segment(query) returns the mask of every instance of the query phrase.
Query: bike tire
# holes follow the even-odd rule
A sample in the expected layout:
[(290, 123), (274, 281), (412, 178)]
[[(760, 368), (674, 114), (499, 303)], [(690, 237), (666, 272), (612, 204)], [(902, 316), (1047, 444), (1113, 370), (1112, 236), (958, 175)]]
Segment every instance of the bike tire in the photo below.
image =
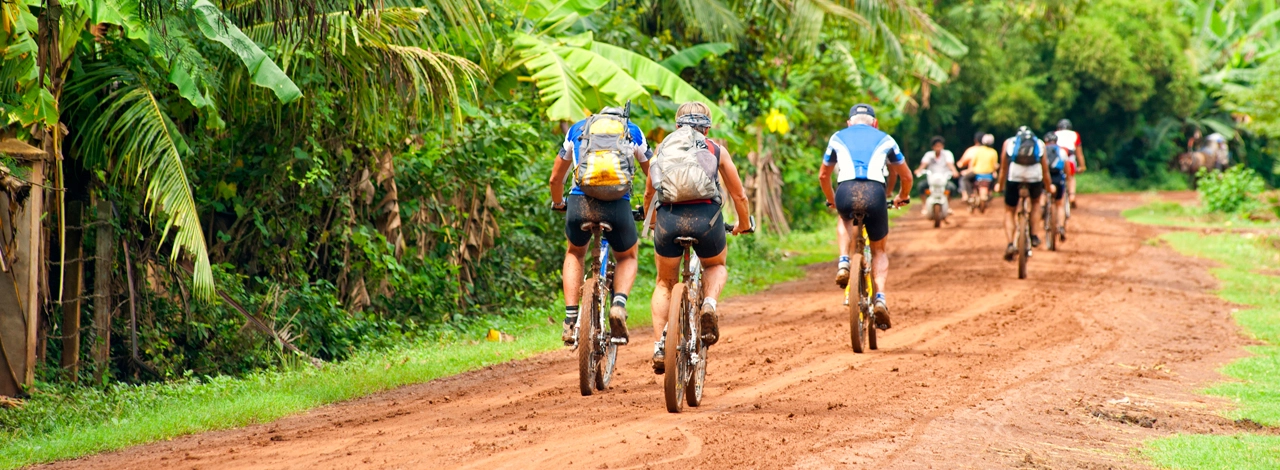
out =
[(931, 207), (931, 218), (933, 221), (933, 227), (936, 229), (940, 227), (942, 220), (942, 206), (936, 204)]
[[(875, 318), (874, 311), (871, 306), (871, 300), (874, 296), (874, 293), (863, 300), (862, 304), (866, 310), (864, 314), (866, 321), (864, 327), (866, 332), (867, 346), (870, 350), (878, 350), (877, 339), (877, 329), (874, 323)], [(870, 274), (866, 271), (865, 260), (861, 263), (863, 275), (860, 278), (860, 292), (864, 293), (868, 292), (867, 288), (871, 283)]]
[(857, 296), (850, 298), (849, 306), (850, 318), (850, 335), (852, 350), (856, 353), (860, 354), (864, 353), (864, 345), (863, 340), (869, 319), (865, 308), (867, 304), (865, 297), (865, 276), (864, 272), (861, 268), (864, 263), (860, 261), (859, 265), (857, 289)]
[[(606, 390), (611, 382), (615, 370), (617, 359), (618, 345), (612, 342), (612, 335), (611, 328), (608, 321), (601, 321), (602, 328), (603, 350), (596, 367), (595, 384), (596, 389), (601, 391)], [(611, 295), (605, 299), (613, 298)]]
[(1029, 223), (1030, 225), (1028, 214), (1024, 213), (1018, 216), (1019, 220), (1017, 238), (1015, 243), (1015, 247), (1017, 251), (1018, 275), (1018, 279), (1026, 279), (1027, 275), (1026, 269), (1028, 258), (1028, 251), (1030, 246)]
[(587, 311), (580, 311), (577, 344), (577, 349), (579, 364), (579, 379), (580, 391), (583, 396), (589, 396), (593, 394), (596, 376), (596, 367), (598, 363), (595, 357), (596, 324), (599, 317), (598, 306), (596, 301), (598, 284), (598, 280), (593, 278), (586, 281), (582, 288), (582, 299), (579, 305)]
[(1049, 203), (1046, 209), (1047, 222), (1045, 223), (1046, 229), (1044, 233), (1047, 244), (1047, 249), (1050, 251), (1057, 251), (1057, 234), (1056, 213), (1052, 202)]
[(691, 371), (685, 393), (686, 403), (692, 407), (697, 407), (701, 405), (703, 397), (707, 364), (709, 359), (708, 352), (708, 347), (700, 339), (697, 340), (698, 348), (698, 355), (700, 359), (698, 363)]
[(687, 286), (683, 283), (678, 283), (672, 289), (666, 329), (665, 344), (664, 396), (667, 409), (670, 413), (680, 413), (683, 409), (685, 402), (686, 371), (688, 367), (688, 358), (686, 354), (683, 358), (681, 345), (686, 341), (684, 330), (684, 325), (688, 320), (682, 316), (684, 312), (683, 306), (687, 296)]

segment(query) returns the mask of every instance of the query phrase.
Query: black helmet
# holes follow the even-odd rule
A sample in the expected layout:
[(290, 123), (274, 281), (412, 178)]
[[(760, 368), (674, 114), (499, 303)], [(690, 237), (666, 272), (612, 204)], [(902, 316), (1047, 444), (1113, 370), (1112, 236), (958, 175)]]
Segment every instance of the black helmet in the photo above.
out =
[(1058, 130), (1070, 130), (1072, 127), (1072, 122), (1068, 119), (1063, 119), (1058, 122), (1057, 127)]
[(1058, 138), (1055, 132), (1050, 132), (1045, 135), (1044, 140), (1047, 143), (1056, 143), (1058, 139)]

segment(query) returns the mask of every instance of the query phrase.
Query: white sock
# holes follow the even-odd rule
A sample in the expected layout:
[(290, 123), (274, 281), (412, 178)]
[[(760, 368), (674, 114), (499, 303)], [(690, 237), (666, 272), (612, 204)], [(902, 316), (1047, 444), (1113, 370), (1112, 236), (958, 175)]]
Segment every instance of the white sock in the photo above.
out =
[(717, 308), (717, 303), (715, 299), (708, 297), (704, 299), (704, 305), (710, 305), (713, 311)]

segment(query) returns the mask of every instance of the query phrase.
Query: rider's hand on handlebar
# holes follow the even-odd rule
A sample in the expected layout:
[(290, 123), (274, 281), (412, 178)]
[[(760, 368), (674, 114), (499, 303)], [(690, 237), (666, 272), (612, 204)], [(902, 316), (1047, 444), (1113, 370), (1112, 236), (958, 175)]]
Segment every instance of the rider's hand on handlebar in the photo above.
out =
[(559, 212), (567, 212), (567, 203), (564, 201), (557, 203), (553, 201), (551, 204), (551, 210)]
[(910, 201), (909, 195), (908, 197), (899, 196), (893, 200), (893, 208), (895, 209), (909, 205)]

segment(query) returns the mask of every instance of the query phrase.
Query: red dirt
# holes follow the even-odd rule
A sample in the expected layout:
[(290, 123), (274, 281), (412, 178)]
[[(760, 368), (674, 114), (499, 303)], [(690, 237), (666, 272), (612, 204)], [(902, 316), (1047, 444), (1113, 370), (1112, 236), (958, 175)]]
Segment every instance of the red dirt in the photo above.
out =
[(61, 468), (425, 468), (429, 467), (520, 468), (1145, 468), (1135, 449), (1146, 439), (1182, 432), (1231, 432), (1242, 428), (1214, 413), (1225, 404), (1193, 391), (1219, 378), (1213, 368), (1242, 354), (1242, 340), (1229, 314), (1232, 307), (1208, 293), (1216, 285), (1204, 262), (1182, 257), (1156, 243), (1147, 243), (1160, 229), (1125, 223), (1119, 210), (1140, 204), (1139, 195), (1086, 196), (1073, 214), (1071, 237), (1057, 254), (1038, 249), (1029, 263), (1029, 280), (1017, 281), (1015, 265), (1000, 260), (1004, 243), (997, 211), (979, 216), (958, 213), (952, 226), (933, 230), (916, 211), (897, 222), (890, 244), (893, 267), (889, 292), (895, 329), (880, 335), (881, 350), (857, 356), (850, 351), (847, 320), (829, 266), (814, 267), (805, 279), (723, 302), (722, 341), (711, 351), (705, 405), (678, 415), (665, 412), (660, 379), (649, 372), (647, 340), (622, 349), (613, 389), (588, 398), (577, 395), (576, 358), (566, 350), (323, 408), (265, 425), (197, 435), (52, 465)]

